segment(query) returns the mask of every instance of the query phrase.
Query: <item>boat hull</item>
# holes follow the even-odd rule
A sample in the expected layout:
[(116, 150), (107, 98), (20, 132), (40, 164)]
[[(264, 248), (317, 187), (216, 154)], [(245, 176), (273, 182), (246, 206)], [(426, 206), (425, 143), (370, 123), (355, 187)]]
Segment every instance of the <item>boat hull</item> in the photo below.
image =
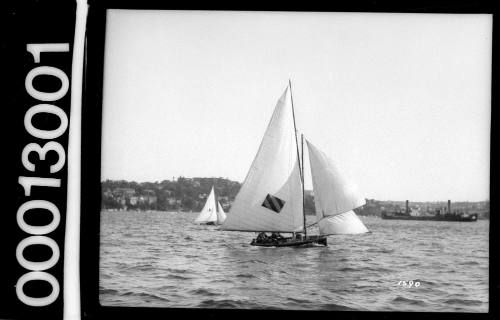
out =
[(212, 221), (208, 222), (204, 222), (198, 223), (195, 224), (202, 225), (217, 225), (217, 223)]
[(293, 247), (312, 246), (316, 244), (327, 246), (327, 236), (308, 236), (307, 238), (295, 239), (291, 237), (278, 239), (273, 239), (261, 242), (259, 242), (254, 238), (250, 244), (255, 246), (270, 247)]
[(447, 221), (468, 222), (472, 222), (477, 221), (477, 214), (473, 214), (469, 216), (464, 217), (458, 216), (442, 216), (444, 215), (436, 216), (399, 216), (383, 214), (381, 219), (396, 220), (410, 220), (433, 221)]

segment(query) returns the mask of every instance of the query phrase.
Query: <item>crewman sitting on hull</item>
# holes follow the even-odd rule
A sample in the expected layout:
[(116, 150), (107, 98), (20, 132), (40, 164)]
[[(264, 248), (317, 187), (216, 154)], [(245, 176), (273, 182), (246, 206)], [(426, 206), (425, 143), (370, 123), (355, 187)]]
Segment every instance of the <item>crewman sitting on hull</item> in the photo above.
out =
[(264, 243), (266, 241), (268, 237), (265, 232), (260, 232), (262, 233), (259, 233), (256, 239), (256, 242), (260, 243)]
[(277, 232), (273, 232), (271, 236), (272, 239), (282, 239), (284, 238), (281, 234)]
[(282, 235), (277, 232), (273, 232), (269, 238), (270, 241), (274, 243), (278, 243), (283, 240), (285, 239)]

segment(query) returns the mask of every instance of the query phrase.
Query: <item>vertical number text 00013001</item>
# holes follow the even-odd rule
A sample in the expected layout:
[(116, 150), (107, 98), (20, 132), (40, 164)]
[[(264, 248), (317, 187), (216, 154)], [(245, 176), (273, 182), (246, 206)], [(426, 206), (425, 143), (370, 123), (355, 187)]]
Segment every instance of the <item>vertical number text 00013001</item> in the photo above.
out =
[[(68, 127), (68, 118), (64, 110), (53, 104), (64, 97), (67, 93), (69, 88), (69, 80), (65, 72), (56, 67), (41, 65), (42, 56), (52, 54), (64, 54), (69, 52), (69, 43), (44, 43), (42, 44), (27, 44), (27, 51), (33, 56), (35, 67), (27, 73), (25, 83), (25, 88), (28, 94), (40, 103), (30, 107), (25, 114), (24, 121), (24, 128), (30, 136), (47, 141), (42, 145), (35, 143), (28, 143), (23, 149), (21, 159), (24, 169), (30, 172), (35, 172), (36, 164), (30, 161), (29, 156), (34, 152), (38, 157), (38, 162), (45, 161), (47, 153), (54, 151), (57, 155), (57, 160), (49, 166), (50, 175), (56, 173), (64, 167), (66, 160), (66, 152), (61, 144), (53, 140), (64, 134)], [(20, 242), (16, 249), (16, 257), (19, 264), (29, 271), (19, 278), (16, 285), (16, 293), (19, 300), (23, 303), (30, 306), (41, 307), (49, 305), (59, 297), (60, 286), (56, 278), (46, 271), (52, 267), (59, 261), (60, 253), (59, 247), (56, 242), (46, 235), (58, 227), (61, 219), (59, 209), (52, 202), (41, 199), (25, 201), (18, 209), (16, 218), (19, 228), (29, 235)], [(25, 197), (30, 197), (32, 187), (60, 187), (61, 183), (60, 179), (48, 177), (19, 176), (18, 182), (23, 188)], [(50, 259), (41, 262), (29, 261), (23, 255), (24, 249), (32, 245), (43, 245), (49, 247), (52, 253)], [(50, 294), (44, 297), (31, 297), (25, 294), (24, 286), (27, 282), (37, 280), (46, 282), (51, 286), (52, 290)], [(25, 212), (37, 209), (48, 210), (52, 216), (51, 222), (45, 225), (30, 225), (25, 220)], [(40, 113), (49, 113), (59, 118), (58, 128), (49, 130), (37, 128), (33, 123), (33, 117)], [(41, 76), (57, 78), (61, 84), (57, 91), (47, 92), (37, 90), (34, 86), (34, 79)]]

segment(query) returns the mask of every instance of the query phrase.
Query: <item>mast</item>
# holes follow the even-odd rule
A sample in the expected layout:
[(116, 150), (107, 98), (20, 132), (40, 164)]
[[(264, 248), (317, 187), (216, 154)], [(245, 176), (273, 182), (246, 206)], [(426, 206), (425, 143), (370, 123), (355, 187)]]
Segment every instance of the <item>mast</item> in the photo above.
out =
[(304, 189), (303, 168), (303, 163), (301, 163), (299, 149), (298, 143), (297, 132), (295, 117), (293, 100), (292, 89), (291, 80), (289, 79), (290, 96), (291, 100), (292, 110), (292, 115), (293, 119), (294, 129), (296, 144), (297, 153), (297, 157), (299, 164), (299, 171), (302, 184), (302, 188), (303, 206), (304, 229), (304, 234), (306, 235), (307, 234), (305, 222), (304, 201)]
[(302, 133), (301, 135), (301, 152), (302, 160), (301, 158), (302, 166), (302, 175), (301, 173), (302, 181), (302, 188), (303, 212), (303, 218), (304, 232), (306, 238), (307, 236), (306, 222), (305, 207), (305, 199), (304, 192), (305, 194), (304, 175), (304, 138)]

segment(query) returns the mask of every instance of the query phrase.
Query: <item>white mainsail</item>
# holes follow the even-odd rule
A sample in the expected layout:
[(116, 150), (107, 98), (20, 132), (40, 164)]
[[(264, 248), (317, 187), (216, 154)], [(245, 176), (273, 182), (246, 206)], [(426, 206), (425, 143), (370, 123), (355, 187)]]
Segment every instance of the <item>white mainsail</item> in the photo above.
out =
[(221, 224), (225, 221), (226, 217), (226, 214), (223, 209), (220, 203), (221, 202), (217, 202), (218, 209), (217, 212), (217, 224)]
[(308, 147), (312, 178), (317, 219), (320, 231), (320, 234), (354, 234), (368, 232), (368, 230), (352, 210), (365, 204), (365, 199), (359, 195), (355, 186), (347, 181), (340, 173), (330, 158), (306, 140)]
[(239, 231), (266, 231), (291, 232), (303, 230), (303, 217), (302, 208), (303, 204), (301, 179), (297, 151), (297, 145), (292, 110), (290, 89), (288, 86), (278, 101), (259, 148), (240, 190), (223, 225), (223, 229)]
[(214, 189), (212, 186), (212, 189), (203, 208), (198, 216), (195, 220), (196, 223), (202, 223), (213, 222), (217, 221), (217, 212), (216, 214), (217, 209), (216, 206)]

